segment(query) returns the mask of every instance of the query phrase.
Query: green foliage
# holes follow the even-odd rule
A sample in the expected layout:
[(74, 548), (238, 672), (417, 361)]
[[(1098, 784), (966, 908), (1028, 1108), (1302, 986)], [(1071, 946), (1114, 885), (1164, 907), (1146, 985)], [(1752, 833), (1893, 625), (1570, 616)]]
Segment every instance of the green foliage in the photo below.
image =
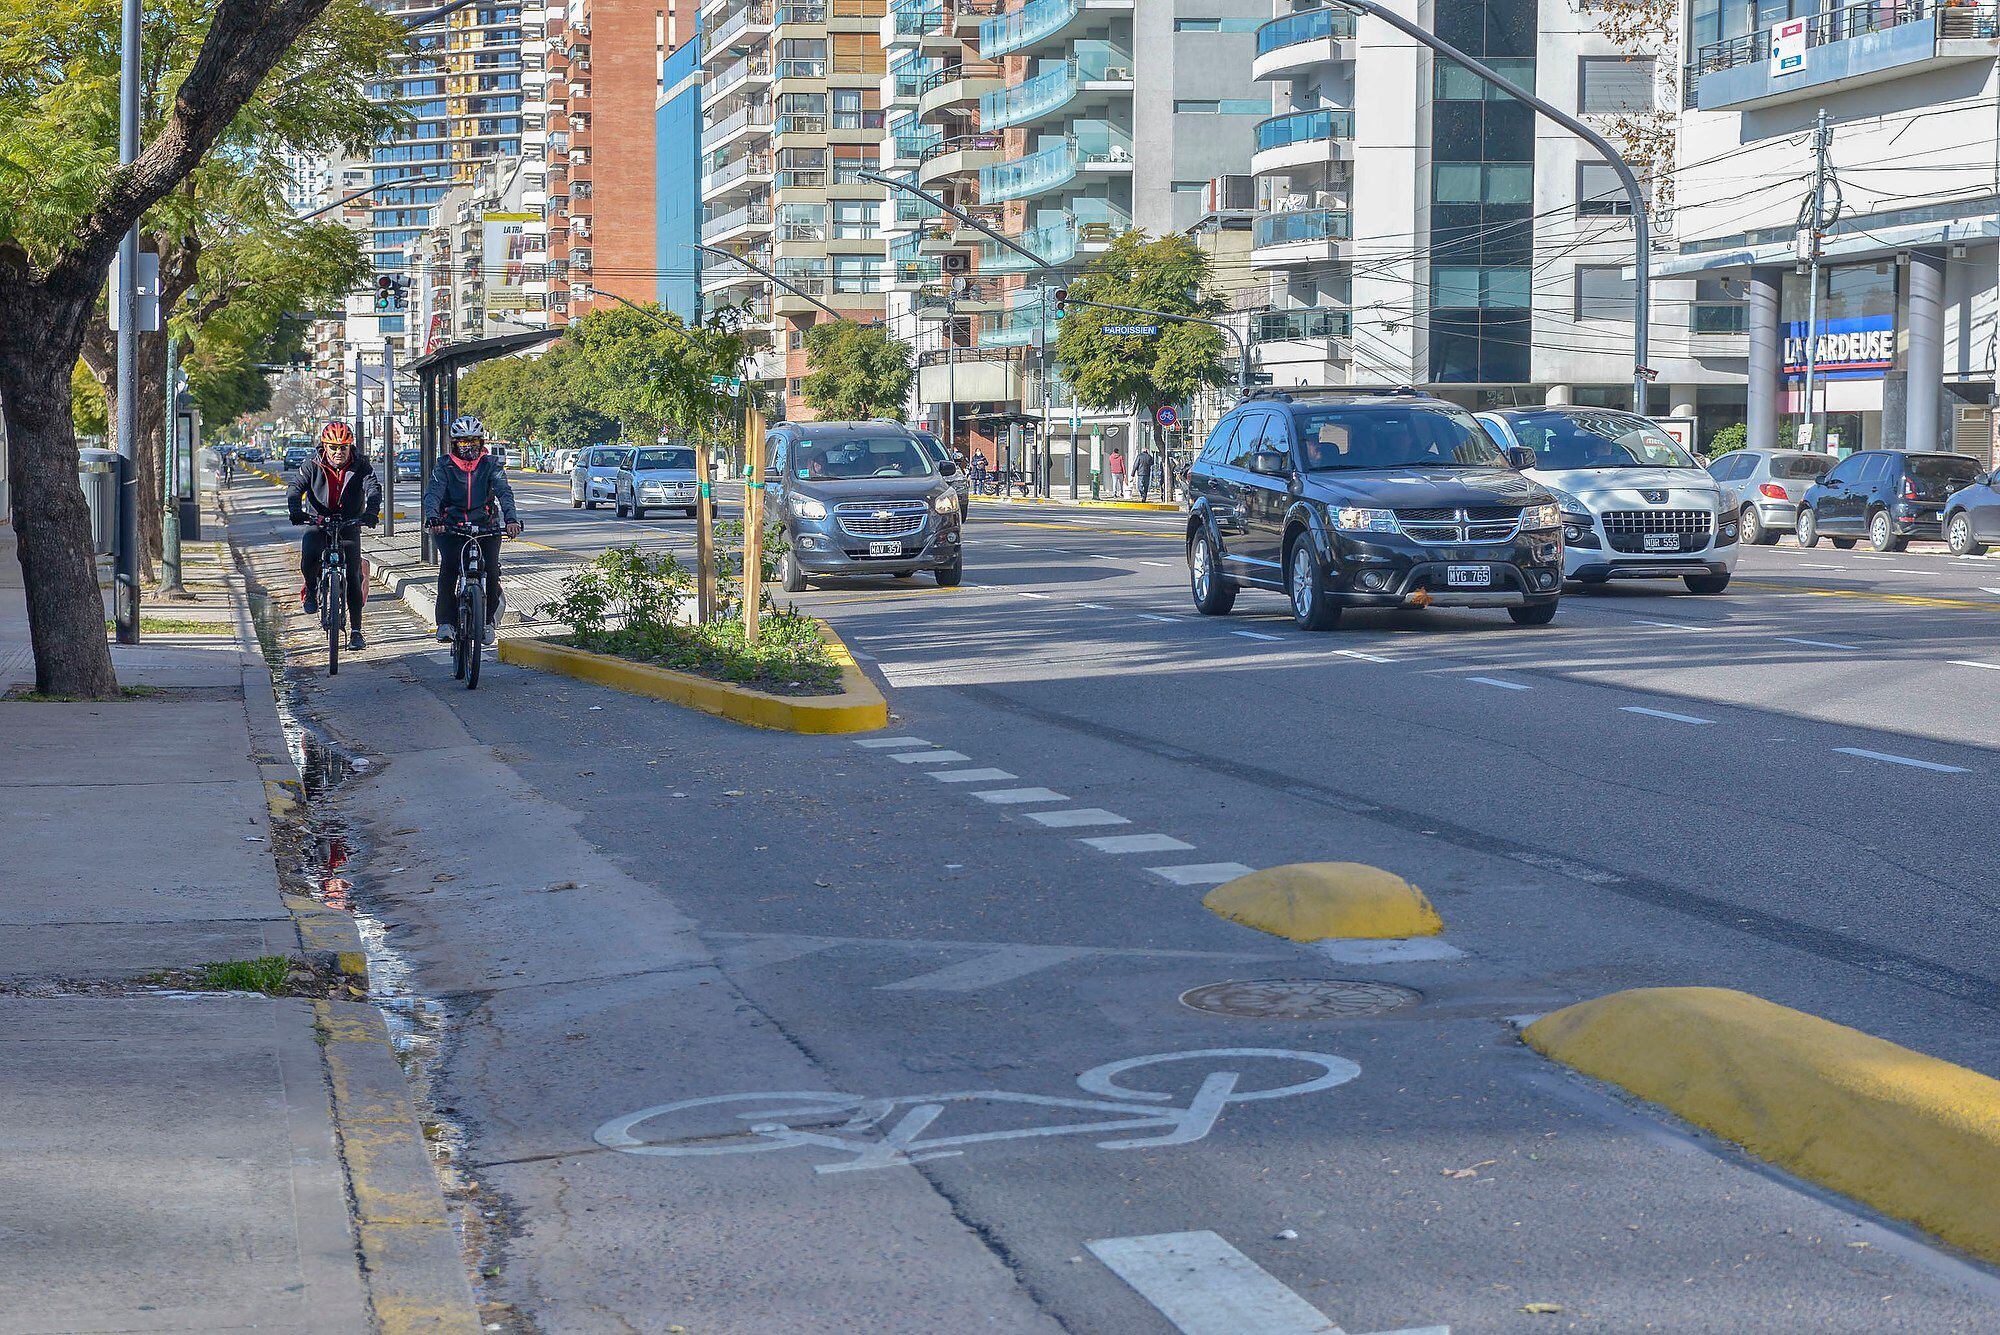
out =
[(1715, 433), (1708, 442), (1708, 452), (1711, 456), (1720, 455), (1747, 447), (1747, 426), (1741, 422), (1724, 427)]
[(902, 421), (914, 376), (911, 347), (878, 325), (863, 325), (847, 320), (830, 320), (814, 325), (804, 337), (809, 369), (802, 391), (805, 402), (827, 421), (856, 421), (882, 417)]
[(461, 410), (480, 417), (497, 438), (551, 448), (576, 449), (617, 439), (620, 427), (616, 419), (598, 410), (583, 385), (578, 355), (565, 339), (543, 355), (496, 358), (475, 366), (460, 381)]
[(103, 393), (83, 362), (79, 359), (74, 365), (71, 378), (72, 410), (75, 431), (80, 435), (103, 437), (108, 429), (106, 404)]
[(633, 544), (606, 551), (565, 577), (561, 595), (546, 607), (549, 614), (571, 626), (580, 645), (593, 648), (615, 635), (644, 644), (666, 639), (677, 627), (677, 616), (692, 596), (691, 578), (671, 553), (648, 553)]
[(199, 976), (190, 982), (196, 990), (255, 992), (273, 996), (283, 994), (287, 989), (287, 978), (293, 963), (284, 956), (267, 956), (253, 959), (212, 962), (202, 965)]
[(637, 310), (620, 305), (591, 313), (566, 328), (564, 343), (574, 355), (581, 386), (593, 408), (620, 421), (628, 437), (650, 440), (669, 427), (683, 434), (712, 433), (737, 415), (735, 397), (710, 385), (710, 377), (736, 377), (745, 355), (744, 340), (720, 326), (690, 327), (655, 303), (646, 303)]
[[(1202, 325), (1161, 321), (1154, 337), (1105, 334), (1105, 326), (1150, 322), (1141, 317), (1076, 306), (1061, 319), (1055, 354), (1061, 373), (1084, 405), (1101, 410), (1137, 410), (1148, 414), (1162, 405), (1188, 403), (1203, 388), (1231, 383), (1233, 377), (1221, 362), (1228, 349), (1221, 331)], [(1136, 230), (1119, 237), (1068, 289), (1073, 298), (1213, 319), (1227, 309), (1222, 299), (1208, 292), (1211, 259), (1192, 239), (1177, 235), (1151, 240)]]

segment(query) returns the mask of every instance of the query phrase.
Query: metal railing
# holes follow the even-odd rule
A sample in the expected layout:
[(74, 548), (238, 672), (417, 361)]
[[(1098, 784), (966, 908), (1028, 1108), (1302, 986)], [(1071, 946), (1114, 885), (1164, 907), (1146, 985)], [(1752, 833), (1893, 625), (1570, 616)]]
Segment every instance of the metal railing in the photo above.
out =
[[(1851, 4), (1805, 17), (1807, 49), (1912, 24), (1936, 14), (1939, 38), (1992, 38), (2000, 34), (2000, 4), (1995, 0), (1883, 0), (1879, 3)], [(1769, 28), (1700, 47), (1687, 68), (1689, 85), (1701, 75), (1769, 59), (1773, 29)]]
[(1352, 317), (1347, 310), (1307, 309), (1257, 312), (1251, 318), (1251, 338), (1253, 343), (1320, 340), (1347, 336), (1351, 333)]
[(998, 15), (983, 22), (980, 27), (980, 48), (982, 56), (990, 60), (1017, 51), (1058, 31), (1075, 18), (1080, 10), (1082, 0), (1031, 0), (1028, 4), (1010, 14)]

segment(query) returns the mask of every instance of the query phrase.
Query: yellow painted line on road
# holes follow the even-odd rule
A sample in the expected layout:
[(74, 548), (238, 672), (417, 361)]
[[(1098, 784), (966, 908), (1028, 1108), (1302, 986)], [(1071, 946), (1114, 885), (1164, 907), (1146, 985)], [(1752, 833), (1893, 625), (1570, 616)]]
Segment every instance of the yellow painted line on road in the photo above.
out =
[(1133, 530), (1106, 528), (1084, 523), (1072, 523), (1002, 519), (991, 520), (982, 520), (982, 525), (991, 524), (997, 526), (1035, 528), (1110, 535), (1160, 537), (1179, 537), (1178, 533), (1173, 529)]
[(1820, 597), (1853, 599), (1922, 607), (1988, 610), (2000, 610), (2000, 602), (1891, 593), (1868, 590), (1854, 590), (1784, 584), (1774, 582), (1739, 579), (1732, 581), (1732, 586), (1771, 591), (1804, 594)]
[(1734, 990), (1680, 986), (1629, 990), (1570, 1006), (1529, 1025), (1522, 1038), (1542, 1054), (1655, 1103), (1786, 1170), (1919, 1226), (1992, 1263), (2000, 1259), (2000, 1081), (1859, 1031)]

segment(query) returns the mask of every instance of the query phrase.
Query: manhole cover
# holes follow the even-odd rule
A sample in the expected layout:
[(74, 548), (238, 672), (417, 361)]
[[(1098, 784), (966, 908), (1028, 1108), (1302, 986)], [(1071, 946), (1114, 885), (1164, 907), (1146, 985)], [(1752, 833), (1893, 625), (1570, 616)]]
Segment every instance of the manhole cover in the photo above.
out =
[(1387, 1012), (1422, 1000), (1420, 992), (1390, 984), (1353, 980), (1273, 980), (1227, 981), (1198, 987), (1181, 995), (1182, 1003), (1196, 1010), (1239, 1018), (1310, 1020), (1356, 1017)]

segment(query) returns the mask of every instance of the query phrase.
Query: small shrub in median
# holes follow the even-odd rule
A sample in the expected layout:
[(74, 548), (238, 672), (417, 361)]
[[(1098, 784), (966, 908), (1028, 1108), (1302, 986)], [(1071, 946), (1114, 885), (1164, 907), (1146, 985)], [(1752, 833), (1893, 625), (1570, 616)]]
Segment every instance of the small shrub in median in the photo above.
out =
[(578, 648), (787, 694), (824, 694), (837, 688), (842, 673), (816, 621), (790, 609), (780, 610), (766, 597), (758, 645), (746, 644), (740, 615), (704, 625), (682, 620), (680, 613), (694, 598), (692, 575), (670, 554), (645, 553), (631, 546), (605, 552), (566, 576), (562, 594), (548, 605), (547, 612), (573, 628), (567, 642)]

